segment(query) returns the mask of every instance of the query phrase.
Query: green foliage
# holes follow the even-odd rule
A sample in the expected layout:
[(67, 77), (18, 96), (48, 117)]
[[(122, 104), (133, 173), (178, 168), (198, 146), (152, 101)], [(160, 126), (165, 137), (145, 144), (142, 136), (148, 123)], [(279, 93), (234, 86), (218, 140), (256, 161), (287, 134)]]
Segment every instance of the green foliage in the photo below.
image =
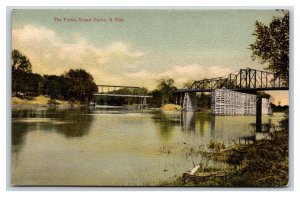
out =
[(288, 131), (289, 131), (289, 117), (288, 119), (289, 113), (289, 109), (288, 107), (285, 111), (285, 118), (284, 119), (280, 121), (280, 127), (283, 129), (281, 130)]
[(67, 88), (67, 100), (74, 101), (87, 102), (91, 100), (93, 96), (93, 92), (94, 94), (97, 90), (97, 87), (93, 80), (93, 78), (91, 74), (82, 69), (70, 69), (69, 71), (64, 74), (65, 81), (65, 85)]
[(28, 58), (19, 51), (15, 49), (12, 50), (12, 55), (11, 60), (12, 70), (18, 70), (23, 71), (27, 73), (31, 73), (32, 70), (31, 69), (32, 66)]
[(33, 73), (29, 73), (22, 70), (17, 69), (13, 69), (12, 72), (12, 91), (14, 94), (18, 96), (25, 95), (37, 96), (41, 94), (42, 90), (43, 82), (43, 78), (41, 75)]
[(45, 95), (49, 95), (51, 99), (62, 99), (67, 95), (63, 94), (66, 93), (65, 88), (66, 90), (65, 84), (65, 80), (63, 76), (49, 75), (44, 75), (44, 83), (43, 92)]
[[(261, 187), (266, 186), (286, 186), (288, 183), (288, 132), (287, 127), (283, 127), (282, 131), (278, 131), (270, 134), (271, 140), (264, 139), (249, 145), (238, 145), (232, 148), (225, 151), (217, 152), (207, 154), (211, 159), (220, 161), (228, 163), (236, 166), (236, 170), (228, 175), (227, 182), (223, 184), (228, 184), (232, 186), (257, 186)], [(287, 117), (283, 122), (283, 124), (288, 121)]]
[(203, 108), (210, 109), (211, 105), (211, 95), (209, 94), (201, 93), (199, 97), (198, 94), (196, 98), (197, 100), (197, 105), (199, 108)]
[(208, 148), (213, 149), (215, 151), (219, 151), (223, 149), (225, 149), (225, 147), (224, 143), (216, 142), (210, 140), (208, 144)]
[[(119, 106), (126, 105), (133, 105), (139, 103), (141, 103), (141, 98), (127, 97), (107, 97), (104, 96), (100, 97), (95, 98), (97, 99), (96, 102), (100, 104), (111, 105), (115, 105)], [(111, 94), (132, 95), (145, 95), (149, 92), (148, 91), (146, 88), (120, 88), (122, 89), (118, 89), (110, 91), (108, 92)]]
[(267, 63), (268, 65), (267, 69), (277, 73), (287, 84), (289, 77), (289, 12), (285, 10), (286, 11), (282, 11), (284, 15), (283, 17), (274, 17), (270, 24), (268, 26), (262, 23), (263, 22), (256, 21), (255, 28), (255, 32), (252, 34), (257, 37), (253, 44), (250, 44), (250, 48), (252, 51), (252, 56), (253, 60), (258, 59), (260, 63), (264, 64)]
[(19, 96), (24, 95), (32, 95), (36, 96), (40, 94), (41, 92), (42, 85), (43, 81), (43, 78), (38, 74), (33, 74), (32, 71), (32, 66), (28, 58), (20, 52), (18, 50), (14, 49), (12, 52), (11, 67), (12, 65), (12, 91), (14, 94)]
[(12, 58), (11, 62), (12, 68), (12, 92), (17, 96), (28, 95), (33, 96), (37, 96), (41, 94), (50, 95), (51, 100), (56, 99), (64, 99), (72, 102), (77, 101), (84, 102), (88, 102), (93, 97), (93, 93), (97, 91), (97, 87), (93, 80), (92, 75), (82, 69), (72, 69), (67, 72), (62, 76), (48, 75), (42, 76), (36, 73), (32, 73), (32, 66), (28, 58), (19, 51), (14, 49), (12, 52)]
[(175, 97), (174, 99), (173, 92), (177, 89), (174, 85), (175, 82), (174, 79), (170, 78), (163, 78), (159, 80), (158, 79), (158, 83), (157, 88), (158, 90), (161, 94), (161, 104), (163, 105), (167, 103), (171, 103), (174, 102)]
[[(185, 176), (177, 177), (172, 181), (160, 183), (161, 186), (194, 186), (233, 187), (283, 187), (288, 185), (289, 177), (289, 147), (288, 112), (286, 112), (286, 117), (280, 122), (281, 130), (279, 130), (269, 134), (269, 138), (256, 141), (252, 144), (237, 144), (227, 149), (220, 143), (209, 141), (208, 146), (209, 148), (215, 150), (210, 152), (200, 152), (204, 157), (228, 165), (225, 170), (221, 168), (221, 170), (225, 172), (225, 177), (215, 177), (201, 181), (197, 180), (188, 180), (183, 177)], [(216, 172), (220, 171), (220, 169), (214, 169), (211, 171)], [(200, 172), (204, 172), (206, 171), (203, 167)]]
[(152, 91), (151, 90), (150, 95), (153, 97), (149, 99), (149, 102), (150, 106), (159, 107), (161, 106), (162, 96), (162, 92), (160, 90), (156, 89)]
[(174, 84), (175, 83), (174, 79), (170, 78), (163, 78), (159, 80), (158, 81), (157, 88), (149, 93), (153, 96), (152, 97), (149, 101), (150, 106), (160, 107), (165, 104), (170, 103), (175, 103), (176, 98), (174, 94), (172, 93), (177, 89)]

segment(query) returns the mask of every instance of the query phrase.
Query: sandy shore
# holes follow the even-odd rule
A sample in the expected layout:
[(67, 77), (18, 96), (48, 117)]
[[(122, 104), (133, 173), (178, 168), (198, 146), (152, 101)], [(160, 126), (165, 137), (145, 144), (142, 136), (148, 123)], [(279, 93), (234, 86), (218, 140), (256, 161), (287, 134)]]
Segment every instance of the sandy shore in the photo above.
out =
[(167, 104), (162, 107), (161, 108), (162, 110), (167, 111), (178, 111), (182, 110), (181, 106), (173, 104)]
[[(50, 97), (42, 95), (39, 96), (35, 97), (33, 97), (21, 98), (13, 96), (11, 101), (12, 107), (49, 107), (50, 105), (49, 106)], [(59, 100), (55, 100), (57, 104), (56, 107), (71, 107), (71, 104), (67, 101)], [(79, 105), (76, 102), (75, 106)]]

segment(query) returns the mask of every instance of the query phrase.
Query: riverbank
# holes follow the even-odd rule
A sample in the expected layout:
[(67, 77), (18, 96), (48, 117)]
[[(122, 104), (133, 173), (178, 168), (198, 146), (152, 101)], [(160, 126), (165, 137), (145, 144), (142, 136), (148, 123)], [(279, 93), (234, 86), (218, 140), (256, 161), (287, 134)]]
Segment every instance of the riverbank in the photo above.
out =
[[(229, 166), (226, 170), (214, 169), (205, 169), (200, 163), (200, 167), (195, 175), (191, 175), (192, 170), (188, 173), (184, 173), (183, 176), (176, 178), (173, 182), (161, 183), (160, 186), (194, 186), (233, 187), (284, 187), (288, 185), (289, 174), (288, 165), (289, 152), (288, 149), (288, 126), (287, 126), (281, 130), (271, 133), (269, 139), (258, 140), (252, 144), (241, 145), (237, 144), (230, 148), (221, 147), (220, 145), (211, 145), (211, 152), (200, 152), (203, 156), (212, 160), (225, 163)], [(288, 120), (284, 120), (282, 124), (287, 124)]]
[(66, 108), (73, 106), (71, 107), (82, 106), (78, 103), (74, 103), (76, 104), (71, 105), (71, 103), (67, 101), (55, 99), (56, 100), (51, 100), (50, 97), (43, 95), (39, 95), (41, 96), (32, 97), (28, 96), (20, 97), (13, 96), (11, 101), (12, 107), (50, 107), (52, 106)]
[(160, 109), (164, 111), (178, 111), (182, 110), (181, 106), (173, 104), (167, 104), (163, 105)]

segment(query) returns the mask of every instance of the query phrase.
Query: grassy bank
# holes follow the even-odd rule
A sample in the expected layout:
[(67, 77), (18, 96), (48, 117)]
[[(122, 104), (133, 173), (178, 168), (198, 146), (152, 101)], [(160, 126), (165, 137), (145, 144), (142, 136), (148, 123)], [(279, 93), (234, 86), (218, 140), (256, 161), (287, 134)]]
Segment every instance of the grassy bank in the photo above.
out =
[(211, 169), (199, 168), (199, 175), (208, 174), (219, 174), (215, 172), (220, 172), (222, 176), (210, 176), (199, 178), (191, 176), (188, 178), (184, 176), (179, 177), (172, 182), (161, 183), (161, 186), (217, 186), (222, 187), (226, 186), (231, 187), (239, 187), (243, 186), (248, 187), (283, 187), (288, 185), (288, 125), (287, 127), (288, 120), (287, 119), (282, 122), (283, 126), (282, 130), (270, 134), (270, 138), (257, 141), (253, 144), (241, 145), (237, 144), (233, 147), (224, 149), (219, 146), (214, 146), (212, 152), (203, 152), (202, 155), (213, 160), (227, 163), (230, 167), (226, 170), (221, 172), (220, 169)]

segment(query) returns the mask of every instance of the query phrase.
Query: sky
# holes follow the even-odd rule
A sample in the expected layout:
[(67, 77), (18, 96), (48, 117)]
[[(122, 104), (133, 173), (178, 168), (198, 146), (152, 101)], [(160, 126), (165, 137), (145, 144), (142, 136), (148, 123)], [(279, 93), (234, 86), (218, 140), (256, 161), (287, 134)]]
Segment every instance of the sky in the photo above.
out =
[[(72, 68), (83, 68), (93, 75), (96, 84), (124, 85), (145, 87), (151, 90), (155, 88), (159, 79), (164, 78), (173, 78), (178, 88), (188, 81), (223, 76), (240, 69), (248, 67), (261, 70), (266, 66), (252, 60), (249, 45), (254, 42), (255, 38), (252, 34), (254, 32), (256, 19), (268, 25), (274, 16), (279, 16), (283, 13), (272, 10), (178, 10), (171, 9), (167, 10), (94, 10), (90, 9), (72, 10), (54, 9), (50, 10), (14, 10), (12, 16), (12, 48), (17, 49), (30, 59), (33, 72), (41, 74), (53, 74), (60, 75)], [(283, 105), (288, 104), (288, 91), (269, 91), (273, 97), (272, 102)]]

